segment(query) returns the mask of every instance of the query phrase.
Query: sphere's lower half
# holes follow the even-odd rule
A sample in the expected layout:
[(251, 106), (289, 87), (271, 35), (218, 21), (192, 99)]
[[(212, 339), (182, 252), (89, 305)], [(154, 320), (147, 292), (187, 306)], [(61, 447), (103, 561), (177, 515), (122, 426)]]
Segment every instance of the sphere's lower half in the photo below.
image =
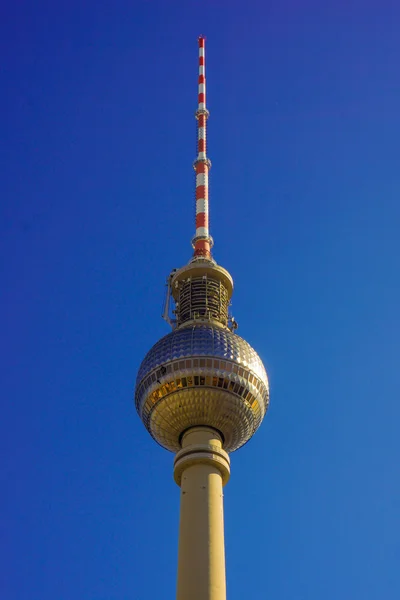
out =
[(220, 326), (209, 324), (196, 324), (177, 329), (159, 340), (147, 354), (140, 367), (136, 382), (135, 401), (138, 413), (150, 433), (159, 444), (176, 453), (181, 447), (180, 441), (184, 432), (191, 427), (202, 425), (212, 427), (220, 432), (224, 441), (223, 447), (227, 452), (232, 452), (247, 442), (258, 428), (268, 408), (269, 396), (268, 378), (261, 359), (252, 347), (239, 336)]

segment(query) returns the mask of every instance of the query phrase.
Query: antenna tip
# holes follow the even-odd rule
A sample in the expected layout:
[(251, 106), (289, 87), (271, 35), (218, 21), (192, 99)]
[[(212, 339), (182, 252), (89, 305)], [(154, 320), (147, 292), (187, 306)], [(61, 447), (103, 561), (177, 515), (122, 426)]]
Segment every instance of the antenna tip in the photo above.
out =
[(204, 46), (204, 43), (206, 39), (204, 35), (200, 35), (198, 38), (199, 45), (200, 47)]

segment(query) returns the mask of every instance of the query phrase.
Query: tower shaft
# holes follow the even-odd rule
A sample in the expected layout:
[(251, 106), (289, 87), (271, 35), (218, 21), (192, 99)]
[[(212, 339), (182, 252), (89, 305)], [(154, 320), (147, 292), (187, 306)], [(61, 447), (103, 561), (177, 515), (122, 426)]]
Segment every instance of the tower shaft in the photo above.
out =
[(184, 435), (182, 441), (182, 450), (176, 455), (174, 472), (175, 478), (181, 489), (177, 592), (177, 600), (226, 600), (225, 559), (223, 509), (223, 486), (229, 478), (229, 457), (222, 447), (222, 439), (215, 430), (205, 427), (198, 427), (188, 430)]

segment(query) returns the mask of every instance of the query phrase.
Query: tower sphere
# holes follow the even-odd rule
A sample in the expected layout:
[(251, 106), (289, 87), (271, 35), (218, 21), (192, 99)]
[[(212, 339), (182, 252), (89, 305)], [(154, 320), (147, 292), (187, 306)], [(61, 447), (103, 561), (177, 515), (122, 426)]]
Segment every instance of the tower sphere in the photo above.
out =
[(189, 428), (202, 425), (214, 428), (221, 434), (225, 451), (231, 452), (245, 444), (259, 427), (268, 407), (269, 395), (267, 374), (261, 360), (256, 352), (244, 339), (218, 323), (194, 322), (175, 330), (158, 341), (146, 355), (138, 372), (135, 397), (137, 410), (147, 429), (160, 445), (174, 452), (180, 451), (182, 434)]

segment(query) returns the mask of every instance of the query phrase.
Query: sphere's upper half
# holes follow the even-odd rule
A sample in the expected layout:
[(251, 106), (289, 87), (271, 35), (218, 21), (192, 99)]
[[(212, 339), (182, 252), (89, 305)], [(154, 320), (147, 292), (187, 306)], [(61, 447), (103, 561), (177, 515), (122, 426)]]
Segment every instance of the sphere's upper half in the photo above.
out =
[(223, 436), (225, 450), (231, 452), (247, 442), (259, 426), (268, 408), (269, 398), (268, 378), (261, 359), (252, 347), (241, 337), (218, 325), (200, 323), (177, 329), (159, 340), (147, 354), (141, 364), (137, 378), (135, 396), (136, 408), (150, 434), (164, 447), (175, 452), (180, 449), (180, 439), (185, 430), (193, 426), (206, 425), (216, 428)]

